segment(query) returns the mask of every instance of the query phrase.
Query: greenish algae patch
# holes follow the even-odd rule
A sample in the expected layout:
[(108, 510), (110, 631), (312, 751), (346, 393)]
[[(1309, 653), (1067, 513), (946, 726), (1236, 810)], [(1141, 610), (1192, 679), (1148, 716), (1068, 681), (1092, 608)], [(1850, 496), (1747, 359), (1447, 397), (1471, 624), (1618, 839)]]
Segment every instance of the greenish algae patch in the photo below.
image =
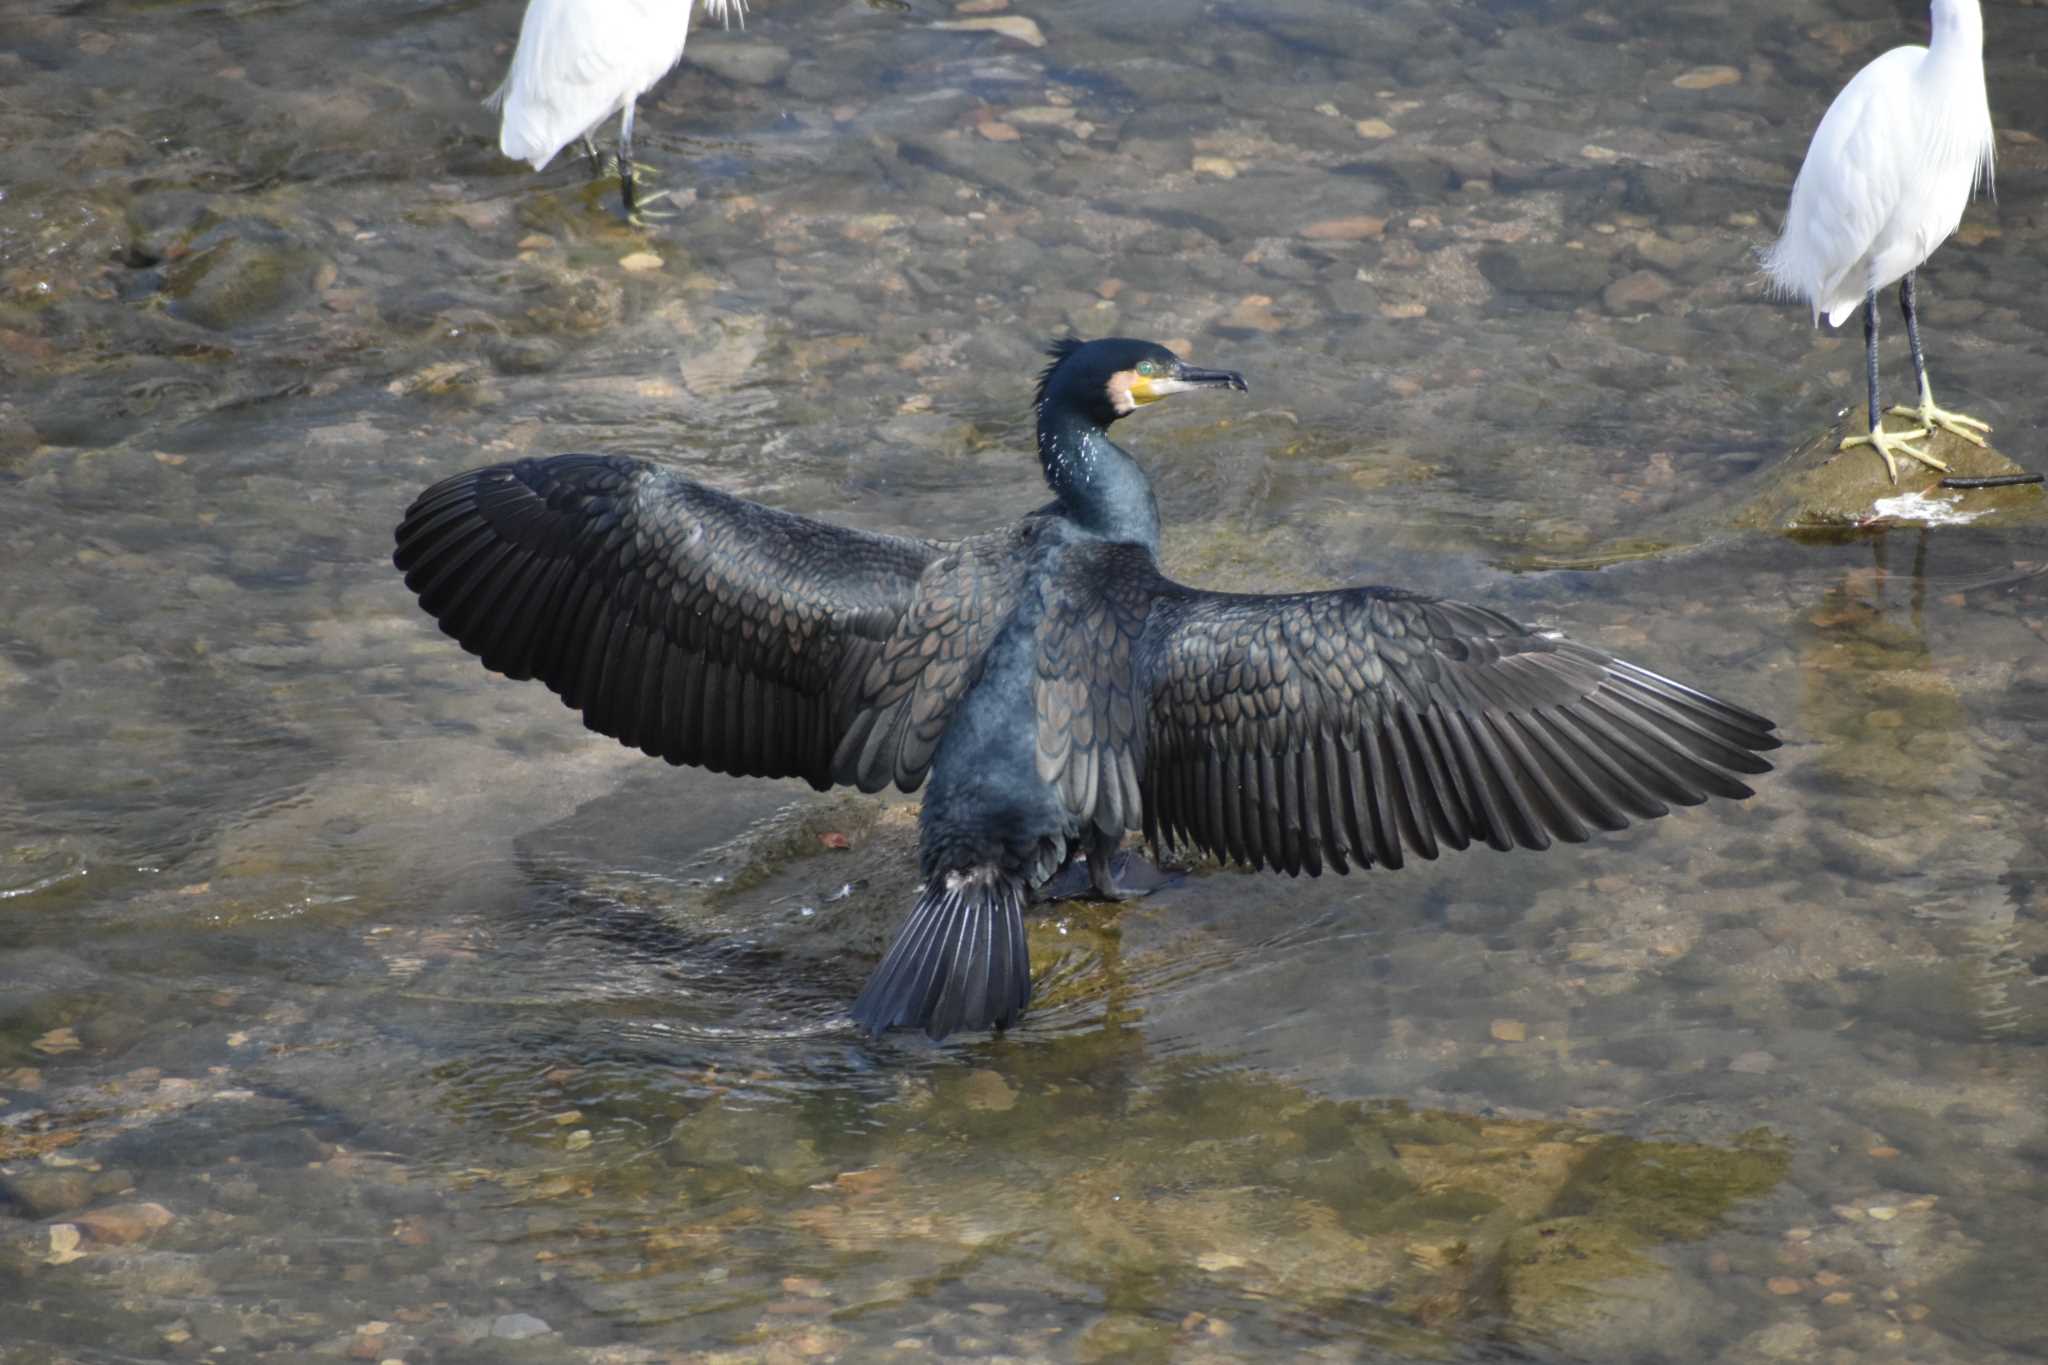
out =
[(1766, 1130), (1751, 1130), (1726, 1147), (1673, 1143), (1647, 1143), (1619, 1137), (1599, 1140), (1575, 1165), (1552, 1203), (1552, 1212), (1631, 1229), (1639, 1241), (1679, 1240), (1705, 1236), (1731, 1204), (1767, 1193), (1784, 1175), (1791, 1155), (1785, 1140)]
[(1503, 568), (1516, 571), (1582, 571), (1610, 567), (1617, 564), (1654, 559), (1677, 547), (1677, 542), (1658, 538), (1626, 538), (1602, 543), (1577, 554), (1563, 549), (1552, 552), (1535, 552), (1506, 559), (1502, 563)]
[(1499, 1285), (1505, 1311), (1521, 1330), (1546, 1334), (1575, 1329), (1586, 1316), (1603, 1314), (1621, 1282), (1630, 1282), (1631, 1295), (1653, 1292), (1659, 1266), (1647, 1253), (1660, 1244), (1705, 1236), (1732, 1204), (1767, 1193), (1783, 1176), (1789, 1163), (1789, 1144), (1771, 1133), (1754, 1130), (1726, 1148), (1614, 1138), (1593, 1142), (1551, 1201), (1551, 1215), (1517, 1225), (1503, 1238), (1498, 1257)]
[(1083, 1332), (1077, 1351), (1077, 1358), (1083, 1362), (1163, 1362), (1171, 1359), (1177, 1333), (1173, 1324), (1132, 1312), (1113, 1312), (1103, 1316)]
[[(879, 1107), (858, 1128), (873, 1137), (852, 1147), (821, 1132), (807, 1151), (856, 1163), (806, 1187), (787, 1223), (850, 1262), (917, 1241), (921, 1257), (963, 1269), (986, 1247), (1028, 1245), (1062, 1276), (1137, 1300), (1122, 1304), (1168, 1320), (1184, 1306), (1252, 1297), (1298, 1304), (1329, 1316), (1390, 1315), (1414, 1325), (1439, 1325), (1501, 1310), (1546, 1323), (1595, 1288), (1600, 1273), (1638, 1276), (1654, 1266), (1644, 1255), (1662, 1241), (1703, 1235), (1733, 1202), (1766, 1191), (1784, 1170), (1784, 1152), (1760, 1137), (1726, 1150), (1680, 1144), (1647, 1144), (1542, 1120), (1506, 1121), (1317, 1098), (1298, 1088), (1198, 1059), (1152, 1068), (1135, 1034), (1114, 1030), (1123, 1041), (1125, 1072), (1107, 1065), (1099, 1036), (998, 1053), (1003, 1067), (939, 1070)], [(763, 1148), (770, 1133), (750, 1122), (739, 1138), (707, 1131), (705, 1120), (678, 1129), (699, 1159), (741, 1149), (753, 1154), (756, 1195), (788, 1187)], [(1141, 1320), (1111, 1315), (1088, 1334), (1142, 1355), (1157, 1347)], [(1578, 1273), (1547, 1278), (1540, 1269), (1561, 1227)], [(742, 1122), (729, 1111), (714, 1126)]]
[(284, 312), (311, 296), (324, 262), (319, 253), (295, 240), (289, 233), (258, 219), (221, 223), (194, 239), (191, 250), (166, 271), (163, 293), (178, 317), (221, 332)]

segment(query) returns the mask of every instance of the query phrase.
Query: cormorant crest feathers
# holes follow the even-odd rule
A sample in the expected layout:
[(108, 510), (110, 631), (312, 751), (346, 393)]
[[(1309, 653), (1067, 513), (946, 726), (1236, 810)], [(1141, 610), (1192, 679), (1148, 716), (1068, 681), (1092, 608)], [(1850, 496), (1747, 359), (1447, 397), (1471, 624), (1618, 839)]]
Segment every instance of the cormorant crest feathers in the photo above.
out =
[(1051, 359), (1039, 376), (1034, 408), (1042, 407), (1053, 375), (1067, 358), (1086, 344), (1082, 338), (1072, 335), (1052, 340), (1044, 351)]

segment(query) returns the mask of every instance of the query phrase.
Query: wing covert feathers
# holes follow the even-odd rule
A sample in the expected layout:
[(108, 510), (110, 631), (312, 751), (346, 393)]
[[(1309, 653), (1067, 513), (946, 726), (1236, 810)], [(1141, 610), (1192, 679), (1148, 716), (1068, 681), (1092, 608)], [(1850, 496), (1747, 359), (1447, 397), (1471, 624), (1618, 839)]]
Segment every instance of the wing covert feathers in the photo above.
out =
[(1120, 545), (1067, 553), (1050, 573), (1036, 635), (1034, 695), (1037, 775), (1054, 787), (1068, 813), (1112, 836), (1141, 828), (1144, 814), (1143, 767), (1146, 738), (1141, 649), (1159, 581), (1149, 553), (1136, 546)]
[(1011, 531), (959, 543), (928, 565), (900, 622), (854, 683), (850, 722), (838, 745), (833, 767), (836, 779), (873, 792), (893, 782), (901, 791), (913, 791), (922, 782), (955, 707), (980, 676), (985, 655), (1015, 606), (1033, 528), (1027, 523)]

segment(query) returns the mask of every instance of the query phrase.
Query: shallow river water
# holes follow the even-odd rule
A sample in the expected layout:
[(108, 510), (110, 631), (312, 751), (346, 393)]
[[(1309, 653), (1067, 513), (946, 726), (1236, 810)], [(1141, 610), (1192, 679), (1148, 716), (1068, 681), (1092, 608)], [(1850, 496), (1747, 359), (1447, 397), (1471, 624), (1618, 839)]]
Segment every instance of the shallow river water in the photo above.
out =
[[(1861, 398), (1860, 342), (1763, 295), (1755, 271), (1814, 122), (1858, 64), (1926, 31), (1925, 6), (1869, 0), (1376, 1), (762, 0), (743, 30), (704, 32), (640, 114), (640, 153), (673, 215), (630, 226), (574, 156), (540, 174), (500, 159), (482, 97), (501, 74), (520, 16), (513, 0), (8, 0), (0, 38), (0, 1361), (1586, 1360), (2004, 1362), (2048, 1356), (2048, 538), (2037, 502), (1999, 523), (1797, 540), (1733, 526), (1775, 468)], [(982, 528), (1042, 501), (1027, 422), (1039, 348), (1064, 331), (1152, 336), (1249, 377), (1250, 395), (1187, 398), (1118, 428), (1159, 484), (1169, 571), (1214, 587), (1412, 584), (1539, 619), (1773, 716), (1788, 741), (1757, 793), (1546, 855), (1475, 853), (1388, 873), (1294, 881), (1203, 866), (1132, 906), (1052, 905), (1032, 928), (1039, 1000), (1007, 1036), (864, 1040), (843, 1013), (915, 892), (914, 805), (671, 769), (590, 734), (541, 687), (495, 679), (436, 632), (389, 566), (390, 531), (415, 491), (449, 472), (517, 454), (589, 449), (657, 456), (725, 489), (868, 527), (941, 534)], [(2000, 186), (1922, 274), (1923, 322), (1942, 400), (1990, 420), (2006, 455), (2039, 466), (2048, 357), (2048, 6), (1991, 0), (1986, 19)]]

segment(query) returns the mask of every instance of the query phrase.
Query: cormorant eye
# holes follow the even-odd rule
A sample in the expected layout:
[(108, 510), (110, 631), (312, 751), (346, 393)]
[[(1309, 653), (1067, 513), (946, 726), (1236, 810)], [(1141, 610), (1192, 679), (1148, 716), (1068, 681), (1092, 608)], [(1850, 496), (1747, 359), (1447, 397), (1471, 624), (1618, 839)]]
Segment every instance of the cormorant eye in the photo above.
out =
[(1140, 361), (1136, 368), (1139, 375), (1145, 378), (1155, 377), (1157, 370), (1156, 363), (1150, 360)]

